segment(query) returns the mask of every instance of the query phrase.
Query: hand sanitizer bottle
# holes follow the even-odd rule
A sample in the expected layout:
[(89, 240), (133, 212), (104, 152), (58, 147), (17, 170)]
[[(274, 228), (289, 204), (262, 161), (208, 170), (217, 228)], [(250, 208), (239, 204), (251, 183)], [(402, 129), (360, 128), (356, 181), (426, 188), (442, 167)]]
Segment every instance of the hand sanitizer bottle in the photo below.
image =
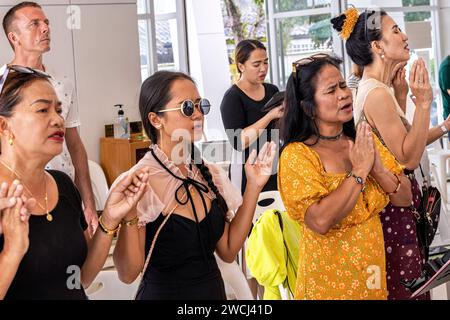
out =
[(124, 112), (122, 108), (124, 106), (121, 104), (117, 104), (114, 106), (119, 108), (116, 124), (115, 122), (114, 127), (114, 137), (116, 138), (129, 139), (130, 137), (130, 127), (129, 123), (128, 118), (125, 118)]

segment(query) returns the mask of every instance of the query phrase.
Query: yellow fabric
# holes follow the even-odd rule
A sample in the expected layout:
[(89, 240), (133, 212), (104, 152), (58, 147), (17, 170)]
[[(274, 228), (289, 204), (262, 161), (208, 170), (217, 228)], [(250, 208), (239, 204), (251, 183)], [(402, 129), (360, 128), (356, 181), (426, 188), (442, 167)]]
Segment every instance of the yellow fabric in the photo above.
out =
[[(300, 223), (299, 262), (295, 295), (295, 299), (386, 299), (387, 295), (385, 263), (384, 242), (379, 213), (389, 203), (389, 198), (374, 179), (369, 176), (366, 182), (366, 188), (357, 201), (355, 207), (339, 224), (335, 226), (325, 235), (320, 235), (307, 228), (304, 222), (304, 217), (309, 206), (325, 197), (336, 189), (345, 179), (345, 173), (339, 174), (326, 173), (318, 155), (314, 150), (302, 143), (292, 143), (283, 150), (279, 163), (278, 186), (283, 202), (289, 215)], [(374, 136), (375, 144), (384, 166), (396, 173), (400, 173), (402, 169), (390, 152)], [(374, 282), (375, 277), (380, 281)]]
[[(278, 216), (273, 212), (276, 210), (268, 210), (263, 213), (255, 224), (253, 228), (247, 243), (246, 254), (246, 261), (253, 277), (265, 288), (264, 293), (264, 300), (280, 300), (281, 297), (278, 286), (283, 283), (285, 287), (289, 287), (294, 291), (296, 280), (299, 247), (300, 225), (289, 217), (286, 212), (280, 212), (282, 218), (283, 228), (281, 232)], [(283, 240), (283, 236), (289, 255), (289, 261)], [(284, 283), (287, 276), (288, 283)]]

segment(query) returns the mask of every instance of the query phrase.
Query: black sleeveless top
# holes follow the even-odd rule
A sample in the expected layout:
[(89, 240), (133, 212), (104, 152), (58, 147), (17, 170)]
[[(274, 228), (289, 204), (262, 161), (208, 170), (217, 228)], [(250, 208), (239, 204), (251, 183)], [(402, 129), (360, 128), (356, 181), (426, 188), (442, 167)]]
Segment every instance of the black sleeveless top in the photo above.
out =
[[(161, 230), (156, 241), (154, 250), (150, 259), (149, 265), (144, 275), (147, 282), (152, 283), (168, 283), (172, 282), (180, 283), (193, 284), (197, 281), (203, 281), (217, 276), (218, 269), (214, 254), (217, 242), (219, 241), (223, 234), (225, 226), (225, 220), (222, 212), (218, 207), (216, 199), (212, 203), (210, 211), (197, 225), (196, 221), (174, 213), (168, 218), (168, 220)], [(161, 215), (153, 222), (146, 225), (146, 239), (145, 250), (147, 255), (156, 232), (166, 216)]]
[[(179, 204), (191, 203), (195, 220), (173, 213), (169, 217), (159, 233), (147, 268), (144, 273), (136, 298), (140, 300), (157, 299), (167, 299), (184, 300), (188, 299), (217, 300), (226, 300), (224, 284), (214, 254), (217, 243), (223, 235), (225, 227), (225, 216), (219, 207), (217, 198), (212, 201), (209, 211), (202, 220), (198, 222), (198, 216), (188, 186), (194, 187), (199, 193), (203, 203), (203, 210), (207, 210), (203, 193), (207, 193), (208, 189), (204, 184), (189, 178), (176, 177), (152, 152), (153, 155), (163, 168), (176, 178), (183, 182), (179, 189), (184, 188), (189, 198), (184, 203), (175, 193), (175, 198)], [(167, 216), (160, 214), (156, 220), (146, 225), (145, 254), (147, 256), (156, 233)]]
[[(51, 212), (54, 218), (52, 222), (47, 221), (46, 216), (30, 216), (29, 225), (29, 247), (20, 264), (14, 279), (4, 299), (17, 300), (47, 299), (52, 300), (61, 299), (65, 300), (74, 299), (87, 299), (78, 276), (87, 255), (87, 245), (83, 232), (88, 227), (84, 217), (81, 204), (81, 198), (78, 191), (69, 176), (62, 172), (53, 170), (48, 170), (56, 182), (59, 194), (59, 198), (56, 206)], [(4, 238), (0, 234), (0, 251), (4, 248)]]

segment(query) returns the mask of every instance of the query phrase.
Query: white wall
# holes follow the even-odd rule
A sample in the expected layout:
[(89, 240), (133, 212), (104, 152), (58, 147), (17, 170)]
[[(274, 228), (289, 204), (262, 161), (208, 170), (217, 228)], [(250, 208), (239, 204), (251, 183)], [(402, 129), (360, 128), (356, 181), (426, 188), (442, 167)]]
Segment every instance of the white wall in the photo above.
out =
[[(59, 76), (66, 76), (72, 79), (76, 86), (78, 98), (78, 104), (81, 123), (80, 133), (90, 159), (99, 162), (99, 139), (104, 136), (104, 125), (113, 121), (117, 113), (113, 105), (119, 103), (124, 104), (125, 113), (131, 121), (140, 119), (138, 109), (138, 95), (141, 83), (140, 74), (136, 0), (43, 0), (39, 2), (51, 23), (51, 32), (52, 36), (51, 51), (44, 56), (44, 62), (49, 70), (55, 70)], [(4, 34), (0, 31), (0, 64), (9, 63), (13, 54)], [(78, 6), (80, 14), (80, 28), (71, 29), (66, 25), (69, 18), (67, 11), (69, 4)], [(14, 1), (2, 0), (0, 6), (0, 16), (2, 20), (9, 7), (22, 1)]]
[(227, 52), (222, 13), (220, 5), (220, 0), (186, 0), (186, 9), (188, 33), (189, 61), (189, 67), (191, 76), (195, 79), (201, 95), (207, 98), (211, 101), (212, 107), (210, 112), (206, 118), (206, 126), (205, 130), (208, 140), (227, 140), (224, 130), (220, 112), (220, 104), (226, 90), (231, 86)]
[(117, 114), (117, 109), (113, 105), (119, 103), (124, 104), (125, 115), (129, 117), (130, 121), (140, 120), (138, 108), (138, 97), (141, 83), (137, 21), (137, 10), (135, 4), (111, 4), (107, 5), (80, 5), (82, 16), (82, 29), (73, 31), (76, 78), (81, 122), (81, 136), (91, 159), (98, 162), (99, 156), (99, 139), (104, 136), (104, 125), (113, 121)]

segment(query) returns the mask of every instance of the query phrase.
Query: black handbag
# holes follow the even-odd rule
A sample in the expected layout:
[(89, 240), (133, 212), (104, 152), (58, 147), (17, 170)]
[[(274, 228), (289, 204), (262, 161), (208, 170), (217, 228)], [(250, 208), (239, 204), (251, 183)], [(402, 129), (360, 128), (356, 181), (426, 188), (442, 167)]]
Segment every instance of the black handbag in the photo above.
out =
[(413, 212), (415, 217), (416, 227), (419, 245), (426, 261), (428, 260), (429, 248), (433, 240), (436, 233), (440, 217), (441, 203), (441, 194), (437, 188), (430, 185), (425, 177), (421, 166), (419, 166), (422, 177), (423, 177), (422, 195), (418, 210), (413, 205)]

